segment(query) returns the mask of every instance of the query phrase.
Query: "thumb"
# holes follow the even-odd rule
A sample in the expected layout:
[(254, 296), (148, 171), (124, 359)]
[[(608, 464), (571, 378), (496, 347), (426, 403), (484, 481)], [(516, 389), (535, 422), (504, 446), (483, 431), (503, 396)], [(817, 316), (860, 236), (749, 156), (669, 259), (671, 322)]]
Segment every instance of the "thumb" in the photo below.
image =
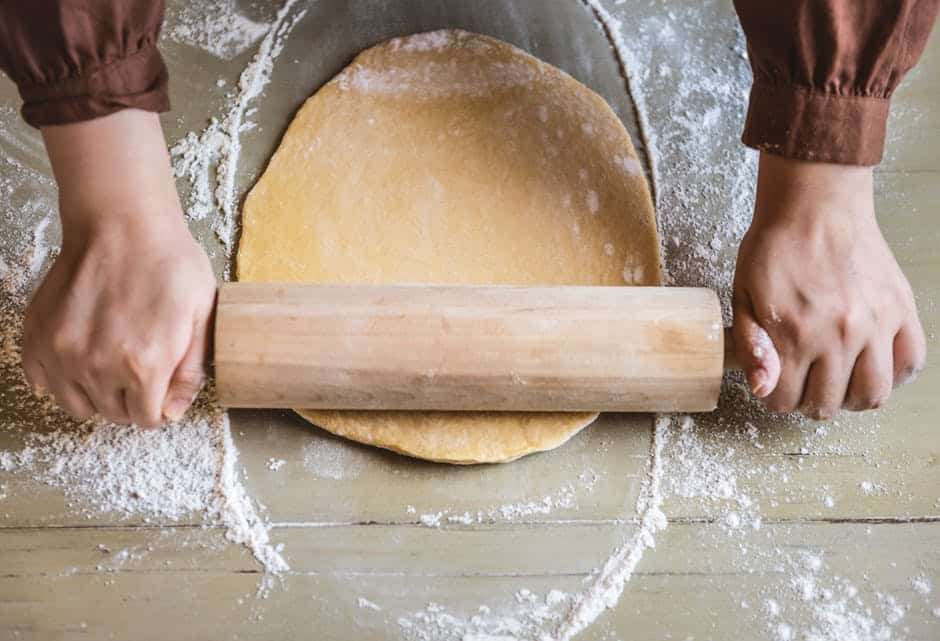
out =
[(201, 389), (205, 376), (204, 364), (207, 352), (207, 323), (204, 319), (196, 322), (188, 349), (179, 363), (171, 379), (162, 409), (163, 416), (172, 421), (179, 420), (185, 413)]
[(749, 300), (741, 301), (736, 299), (734, 306), (733, 333), (735, 344), (735, 355), (745, 372), (748, 383), (755, 396), (764, 398), (771, 394), (777, 386), (781, 373), (781, 364), (779, 355), (770, 336), (757, 321)]

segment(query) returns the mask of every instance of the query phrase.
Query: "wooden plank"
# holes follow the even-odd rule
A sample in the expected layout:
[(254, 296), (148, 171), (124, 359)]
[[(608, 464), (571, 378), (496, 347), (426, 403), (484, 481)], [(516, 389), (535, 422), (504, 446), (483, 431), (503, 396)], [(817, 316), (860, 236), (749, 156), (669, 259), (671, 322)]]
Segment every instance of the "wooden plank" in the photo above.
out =
[[(483, 605), (508, 612), (519, 609), (514, 595), (525, 588), (543, 597), (551, 589), (576, 592), (587, 574), (568, 564), (582, 552), (605, 544), (585, 536), (587, 530), (603, 531), (610, 526), (562, 526), (529, 533), (542, 541), (527, 562), (514, 546), (492, 547), (500, 538), (493, 530), (447, 532), (415, 527), (354, 526), (334, 528), (295, 528), (283, 533), (288, 552), (309, 545), (302, 563), (273, 585), (265, 598), (255, 598), (259, 576), (237, 547), (216, 547), (218, 533), (204, 530), (186, 531), (182, 537), (152, 531), (98, 528), (7, 531), (0, 532), (0, 557), (14, 561), (0, 578), (0, 631), (30, 639), (91, 637), (96, 638), (198, 638), (213, 629), (212, 638), (259, 638), (276, 632), (279, 639), (306, 638), (314, 624), (321, 638), (388, 638), (399, 635), (398, 617), (411, 618), (433, 600), (454, 616), (471, 616)], [(842, 598), (843, 580), (858, 589), (860, 603), (846, 603), (847, 610), (884, 622), (879, 605), (889, 594), (902, 609), (906, 637), (927, 639), (940, 622), (932, 613), (938, 598), (913, 590), (912, 578), (940, 579), (940, 524), (780, 524), (731, 536), (719, 527), (673, 523), (657, 537), (657, 548), (647, 552), (618, 606), (579, 638), (602, 639), (611, 634), (640, 639), (677, 638), (706, 633), (715, 638), (766, 638), (772, 619), (762, 612), (766, 598), (778, 601), (784, 619), (797, 629), (811, 624), (820, 599), (803, 600), (800, 591), (810, 582), (820, 590), (833, 590), (833, 603)], [(489, 561), (524, 572), (480, 573), (472, 562), (453, 554), (455, 548), (467, 557), (493, 555)], [(125, 548), (133, 551), (120, 562), (108, 561)], [(382, 609), (359, 606), (360, 596)], [(463, 543), (448, 538), (456, 533), (468, 537)], [(546, 560), (547, 571), (538, 572), (538, 559)], [(31, 553), (38, 548), (53, 550), (53, 555)], [(892, 550), (887, 554), (870, 554), (875, 550)], [(342, 541), (360, 537), (360, 544)]]
[[(242, 462), (248, 471), (247, 486), (268, 511), (273, 521), (363, 521), (400, 522), (443, 511), (453, 515), (482, 512), (487, 514), (508, 505), (520, 520), (617, 519), (632, 515), (639, 488), (647, 468), (651, 419), (643, 415), (605, 415), (558, 450), (530, 456), (508, 465), (457, 467), (423, 462), (337, 439), (288, 412), (233, 411), (233, 427)], [(557, 509), (533, 512), (530, 504), (544, 502), (547, 496)], [(267, 467), (270, 459), (287, 461), (276, 473)]]

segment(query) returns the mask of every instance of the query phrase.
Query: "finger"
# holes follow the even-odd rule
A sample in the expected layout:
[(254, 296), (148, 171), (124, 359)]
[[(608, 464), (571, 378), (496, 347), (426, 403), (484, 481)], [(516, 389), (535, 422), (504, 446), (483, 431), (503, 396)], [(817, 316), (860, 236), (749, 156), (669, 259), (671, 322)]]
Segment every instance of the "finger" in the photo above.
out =
[(778, 383), (781, 372), (780, 359), (773, 342), (768, 333), (756, 320), (749, 300), (744, 296), (735, 299), (733, 333), (735, 344), (735, 354), (745, 373), (750, 387), (755, 396), (762, 399), (772, 393)]
[(162, 422), (162, 402), (165, 397), (172, 371), (168, 368), (162, 368), (153, 361), (153, 366), (147, 364), (147, 360), (154, 357), (141, 356), (130, 366), (131, 373), (126, 380), (132, 381), (125, 389), (125, 398), (130, 421), (139, 426), (149, 428), (158, 427)]
[(784, 352), (780, 359), (781, 373), (780, 378), (773, 392), (764, 399), (769, 408), (777, 412), (790, 412), (797, 409), (803, 397), (806, 384), (806, 380), (811, 360), (797, 360)]
[(890, 395), (893, 385), (893, 356), (889, 345), (881, 345), (874, 343), (868, 345), (861, 353), (855, 363), (844, 404), (845, 408), (854, 411), (860, 411), (877, 408), (884, 404)]
[(801, 412), (808, 417), (817, 420), (828, 420), (835, 414), (842, 405), (845, 398), (851, 372), (849, 368), (838, 363), (834, 357), (824, 356), (815, 361), (809, 368), (802, 400), (800, 406)]
[(49, 383), (47, 374), (35, 350), (27, 345), (24, 345), (21, 358), (21, 363), (24, 373), (27, 382), (36, 395), (41, 396), (45, 394), (49, 391)]
[(895, 337), (893, 345), (894, 386), (898, 387), (914, 380), (919, 372), (924, 368), (926, 359), (926, 340), (919, 320), (902, 327)]
[(131, 422), (125, 400), (124, 392), (122, 388), (97, 388), (90, 385), (86, 384), (84, 388), (98, 415), (111, 422), (119, 424), (126, 424)]
[(96, 414), (95, 408), (85, 392), (79, 385), (70, 382), (64, 381), (58, 384), (54, 383), (51, 392), (54, 400), (59, 407), (74, 418), (81, 420), (86, 420), (92, 417)]
[(170, 420), (179, 420), (185, 413), (201, 389), (205, 374), (204, 365), (207, 354), (207, 323), (197, 323), (194, 328), (193, 335), (188, 348), (173, 374), (162, 409), (163, 416)]

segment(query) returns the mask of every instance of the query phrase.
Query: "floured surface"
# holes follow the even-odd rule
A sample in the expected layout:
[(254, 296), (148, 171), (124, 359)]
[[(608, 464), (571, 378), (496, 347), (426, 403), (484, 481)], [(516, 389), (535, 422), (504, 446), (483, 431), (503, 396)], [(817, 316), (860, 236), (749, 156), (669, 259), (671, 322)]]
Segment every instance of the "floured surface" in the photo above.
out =
[[(659, 283), (659, 244), (648, 188), (627, 131), (602, 99), (563, 72), (495, 39), (457, 31), (439, 31), (390, 41), (364, 52), (336, 78), (317, 92), (298, 113), (264, 174), (246, 199), (238, 263), (238, 279), (253, 282), (508, 284), (525, 285), (651, 285)], [(595, 414), (548, 414), (337, 412), (301, 410), (301, 415), (337, 435), (421, 458), (452, 463), (497, 462), (556, 447), (593, 420)]]

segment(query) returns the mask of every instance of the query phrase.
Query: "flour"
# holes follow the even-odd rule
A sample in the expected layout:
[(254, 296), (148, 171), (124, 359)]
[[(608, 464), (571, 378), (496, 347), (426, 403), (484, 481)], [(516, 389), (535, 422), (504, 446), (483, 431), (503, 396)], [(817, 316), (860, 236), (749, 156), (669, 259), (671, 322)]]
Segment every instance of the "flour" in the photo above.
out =
[(357, 604), (359, 608), (368, 609), (376, 611), (381, 611), (383, 608), (375, 603), (363, 597), (358, 597)]
[[(538, 515), (546, 515), (561, 509), (577, 509), (577, 497), (579, 493), (590, 493), (594, 488), (597, 478), (593, 471), (587, 470), (579, 475), (577, 484), (570, 482), (565, 484), (558, 490), (539, 499), (509, 503), (474, 512), (452, 513), (449, 509), (418, 515), (418, 523), (426, 527), (437, 528), (447, 524), (465, 525), (516, 521)], [(406, 510), (409, 514), (414, 513), (414, 506), (407, 506)]]
[[(395, 97), (404, 97), (422, 99), (442, 98), (450, 96), (466, 96), (483, 97), (495, 92), (506, 91), (532, 83), (538, 76), (538, 70), (526, 65), (505, 65), (497, 62), (467, 70), (452, 63), (429, 59), (420, 69), (395, 67), (379, 71), (359, 64), (351, 65), (332, 81), (343, 91)], [(422, 50), (414, 55), (427, 55)]]
[(252, 20), (237, 11), (235, 0), (203, 0), (196, 3), (184, 3), (174, 12), (168, 14), (165, 29), (165, 36), (177, 42), (199, 48), (221, 59), (230, 60), (242, 54), (267, 33), (270, 25)]
[(330, 480), (345, 480), (358, 478), (363, 471), (371, 464), (371, 459), (357, 447), (332, 437), (311, 435), (311, 440), (303, 446), (303, 464), (305, 469), (319, 479)]
[(730, 321), (730, 290), (735, 254), (722, 248), (736, 248), (751, 220), (757, 171), (757, 153), (742, 146), (736, 136), (727, 136), (727, 132), (741, 132), (750, 84), (750, 74), (743, 37), (736, 25), (717, 26), (737, 38), (729, 49), (706, 47), (700, 36), (702, 16), (711, 4), (676, 7), (663, 16), (648, 17), (630, 24), (629, 30), (597, 0), (581, 0), (594, 12), (620, 59), (637, 115), (663, 242), (663, 272), (668, 284), (714, 288), (721, 298), (726, 324)]
[(454, 46), (466, 40), (467, 33), (456, 30), (440, 30), (393, 39), (389, 43), (393, 51), (418, 52), (437, 51)]
[[(176, 522), (197, 516), (204, 524), (223, 526), (226, 538), (249, 548), (267, 572), (278, 573), (289, 569), (277, 546), (271, 544), (266, 526), (237, 476), (237, 456), (227, 415), (211, 401), (211, 391), (203, 395), (182, 421), (151, 431), (104, 423), (72, 421), (45, 400), (35, 398), (27, 388), (19, 366), (19, 344), (23, 310), (28, 294), (56, 252), (58, 228), (51, 224), (56, 205), (51, 180), (10, 157), (3, 156), (0, 176), (1, 214), (13, 231), (0, 248), (0, 378), (0, 407), (4, 407), (0, 429), (22, 440), (21, 448), (0, 453), (2, 471), (32, 475), (34, 479), (64, 490), (72, 512), (89, 516), (108, 511), (124, 518), (138, 517), (151, 522)], [(258, 54), (242, 75), (237, 103), (223, 121), (210, 125), (208, 150), (182, 146), (176, 173), (194, 178), (208, 173), (211, 160), (237, 158), (237, 137), (248, 102), (261, 92), (288, 29), (300, 17), (286, 18), (293, 2), (289, 0), (260, 46)], [(232, 220), (231, 171), (226, 166), (220, 199), (227, 199), (222, 213)], [(0, 132), (7, 141), (5, 114), (0, 113)], [(17, 143), (14, 147), (27, 153), (32, 147)], [(196, 210), (196, 218), (209, 212)]]
[[(450, 612), (441, 604), (431, 603), (424, 609), (399, 618), (398, 622), (403, 638), (418, 641), (499, 641), (505, 639), (543, 641), (568, 641), (592, 623), (604, 610), (615, 606), (625, 586), (646, 550), (654, 546), (654, 534), (667, 525), (662, 510), (663, 451), (672, 419), (664, 417), (657, 420), (650, 449), (650, 465), (636, 504), (637, 518), (635, 530), (623, 545), (615, 549), (599, 570), (587, 579), (587, 587), (576, 593), (567, 593), (557, 589), (550, 590), (543, 596), (523, 588), (514, 595), (515, 604), (481, 605), (475, 614), (465, 615)], [(443, 517), (441, 513), (422, 515), (430, 527), (439, 526)]]
[(911, 586), (915, 593), (925, 597), (932, 593), (932, 584), (930, 578), (925, 575), (918, 575), (910, 579)]
[(63, 489), (73, 512), (90, 518), (104, 511), (125, 518), (138, 517), (147, 522), (179, 522), (196, 515), (209, 525), (224, 525), (227, 539), (248, 546), (268, 572), (282, 572), (288, 565), (270, 544), (265, 527), (235, 472), (237, 454), (232, 443), (228, 416), (211, 401), (211, 390), (204, 393), (183, 420), (152, 430), (93, 421), (78, 422), (67, 417), (48, 400), (31, 395), (19, 365), (20, 309), (11, 299), (1, 299), (0, 310), (0, 405), (6, 410), (0, 423), (0, 430), (17, 436), (24, 442), (18, 451), (0, 451), (0, 469), (31, 475), (32, 479)]
[(298, 0), (286, 0), (272, 22), (255, 55), (240, 75), (236, 92), (225, 114), (220, 118), (213, 118), (208, 126), (199, 134), (191, 132), (186, 135), (171, 148), (175, 176), (188, 179), (192, 187), (187, 205), (187, 217), (197, 220), (213, 215), (212, 228), (222, 243), (227, 256), (231, 256), (237, 230), (236, 194), (235, 179), (241, 150), (240, 135), (254, 124), (247, 120), (248, 105), (260, 95), (269, 81), (275, 61), (282, 51), (286, 38), (306, 11), (292, 11)]
[(661, 417), (656, 420), (651, 448), (649, 473), (637, 500), (636, 510), (639, 517), (639, 526), (628, 542), (613, 552), (587, 589), (574, 597), (574, 604), (551, 639), (561, 641), (568, 641), (593, 622), (605, 609), (614, 607), (620, 599), (625, 585), (630, 579), (646, 549), (655, 547), (654, 534), (667, 526), (667, 520), (662, 510), (663, 495), (661, 485), (663, 477), (663, 450), (667, 442), (671, 418)]
[(767, 610), (767, 627), (775, 641), (788, 641), (792, 639), (804, 639), (808, 641), (889, 641), (900, 638), (894, 628), (905, 617), (906, 609), (893, 595), (882, 592), (876, 593), (877, 603), (866, 602), (857, 587), (846, 579), (826, 579), (822, 572), (825, 565), (822, 558), (812, 553), (803, 553), (787, 561), (791, 571), (788, 586), (798, 605), (796, 612), (781, 604)]

